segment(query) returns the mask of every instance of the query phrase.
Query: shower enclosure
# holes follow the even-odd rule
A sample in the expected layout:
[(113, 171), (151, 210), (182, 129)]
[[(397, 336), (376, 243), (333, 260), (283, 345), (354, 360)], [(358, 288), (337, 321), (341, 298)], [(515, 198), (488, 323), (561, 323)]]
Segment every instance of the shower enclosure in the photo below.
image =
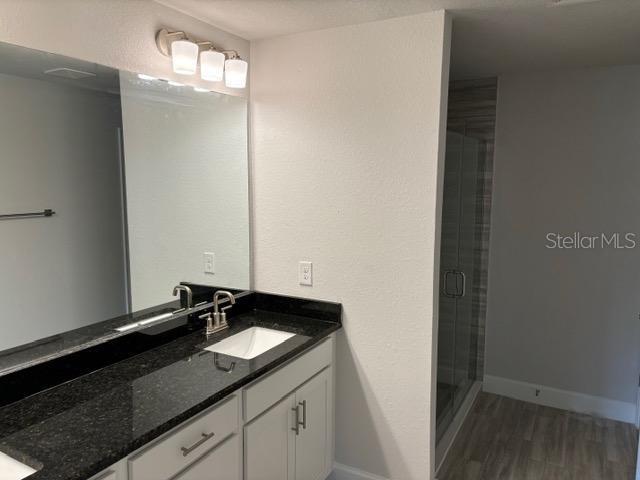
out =
[(479, 190), (479, 160), (483, 141), (448, 130), (447, 134), (442, 212), (438, 338), (437, 396), (436, 411), (436, 433), (438, 441), (443, 436), (477, 377), (477, 355), (478, 343), (477, 324), (474, 320), (473, 289), (478, 286), (477, 251), (477, 216), (481, 210)]

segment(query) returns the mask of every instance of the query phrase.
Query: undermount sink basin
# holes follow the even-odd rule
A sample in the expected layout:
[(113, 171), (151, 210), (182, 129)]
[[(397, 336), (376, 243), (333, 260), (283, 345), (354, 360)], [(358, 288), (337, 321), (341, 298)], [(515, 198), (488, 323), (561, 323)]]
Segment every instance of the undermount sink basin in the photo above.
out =
[(251, 359), (277, 346), (296, 334), (260, 327), (252, 327), (245, 330), (208, 347), (205, 350), (226, 355), (247, 359)]
[(21, 480), (26, 478), (37, 471), (36, 470), (16, 460), (1, 452), (0, 453), (0, 480)]

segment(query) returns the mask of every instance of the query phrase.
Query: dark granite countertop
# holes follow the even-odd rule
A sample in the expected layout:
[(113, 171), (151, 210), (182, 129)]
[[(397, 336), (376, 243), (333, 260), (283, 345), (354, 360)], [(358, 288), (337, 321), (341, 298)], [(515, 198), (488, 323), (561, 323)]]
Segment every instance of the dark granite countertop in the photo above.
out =
[[(207, 338), (202, 331), (191, 333), (171, 342), (40, 393), (28, 397), (0, 409), (0, 450), (38, 470), (28, 480), (84, 480), (99, 472), (240, 388), (319, 342), (340, 327), (339, 315), (335, 322), (319, 314), (320, 319), (291, 314), (263, 310), (258, 308), (230, 319), (230, 329)], [(264, 326), (297, 334), (278, 346), (251, 360), (213, 354), (202, 349), (250, 326)], [(231, 373), (224, 371), (233, 361), (235, 365)], [(314, 302), (306, 302), (313, 308)]]

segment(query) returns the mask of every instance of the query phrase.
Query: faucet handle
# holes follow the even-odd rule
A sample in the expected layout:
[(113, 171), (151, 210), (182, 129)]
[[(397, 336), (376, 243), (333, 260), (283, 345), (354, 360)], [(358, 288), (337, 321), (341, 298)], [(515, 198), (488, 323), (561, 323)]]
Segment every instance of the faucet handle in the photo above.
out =
[(226, 326), (228, 325), (226, 315), (226, 310), (229, 310), (232, 306), (233, 305), (228, 305), (228, 306), (221, 308), (220, 317), (220, 323), (222, 326)]
[(206, 320), (206, 324), (205, 331), (206, 335), (208, 336), (214, 333), (220, 329), (219, 318), (219, 314), (213, 314), (209, 312), (199, 316), (198, 318), (202, 320)]

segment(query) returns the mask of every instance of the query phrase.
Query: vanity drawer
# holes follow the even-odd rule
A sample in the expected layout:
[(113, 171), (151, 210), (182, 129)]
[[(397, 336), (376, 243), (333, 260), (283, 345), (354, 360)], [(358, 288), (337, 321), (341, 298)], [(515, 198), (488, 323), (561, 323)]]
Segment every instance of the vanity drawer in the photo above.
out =
[(225, 441), (206, 454), (181, 474), (173, 480), (241, 480), (241, 446), (238, 435), (234, 435)]
[(243, 393), (244, 405), (244, 420), (248, 422), (261, 413), (275, 404), (324, 368), (332, 363), (333, 353), (333, 338), (329, 337), (310, 351), (303, 354), (273, 373), (244, 389)]
[(131, 480), (167, 480), (196, 460), (213, 447), (238, 430), (238, 397), (234, 394), (232, 397), (195, 419), (173, 431), (168, 435), (139, 454), (129, 460), (129, 471), (131, 475)]

